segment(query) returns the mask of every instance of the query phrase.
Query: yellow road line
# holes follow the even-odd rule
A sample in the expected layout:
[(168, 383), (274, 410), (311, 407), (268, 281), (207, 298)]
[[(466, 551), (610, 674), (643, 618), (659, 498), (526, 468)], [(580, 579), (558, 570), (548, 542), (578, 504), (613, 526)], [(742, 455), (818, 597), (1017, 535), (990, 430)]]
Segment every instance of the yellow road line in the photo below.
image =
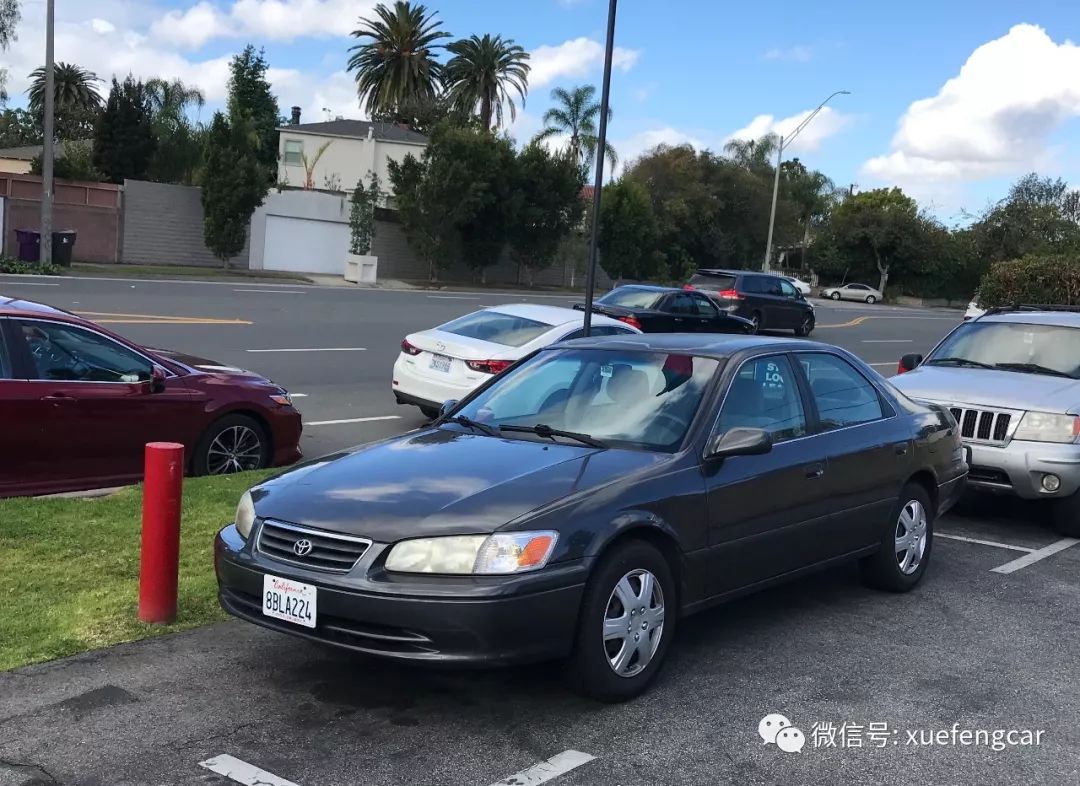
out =
[(132, 314), (124, 313), (79, 311), (74, 313), (91, 318), (103, 324), (185, 324), (228, 325), (252, 325), (251, 321), (235, 319), (225, 319), (163, 315)]
[(866, 320), (872, 318), (881, 318), (868, 315), (855, 318), (848, 322), (839, 324), (825, 325), (816, 325), (816, 329), (827, 328), (840, 328), (857, 326), (861, 324)]

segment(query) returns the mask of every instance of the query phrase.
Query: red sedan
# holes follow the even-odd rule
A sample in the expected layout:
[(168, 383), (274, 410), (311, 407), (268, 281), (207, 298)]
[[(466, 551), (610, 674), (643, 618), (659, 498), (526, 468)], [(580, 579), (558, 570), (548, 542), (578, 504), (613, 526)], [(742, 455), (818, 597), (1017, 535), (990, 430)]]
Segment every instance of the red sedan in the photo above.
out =
[(39, 494), (119, 485), (141, 481), (144, 443), (167, 440), (184, 444), (190, 474), (222, 474), (290, 464), (300, 458), (301, 419), (286, 390), (259, 375), (177, 353), (141, 347), (73, 314), (36, 302), (0, 297), (0, 497)]

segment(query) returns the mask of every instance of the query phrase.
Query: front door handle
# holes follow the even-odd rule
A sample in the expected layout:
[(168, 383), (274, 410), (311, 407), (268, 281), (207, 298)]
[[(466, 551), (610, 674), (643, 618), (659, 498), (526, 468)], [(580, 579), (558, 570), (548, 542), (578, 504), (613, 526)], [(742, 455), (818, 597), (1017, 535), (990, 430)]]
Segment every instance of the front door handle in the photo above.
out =
[(822, 477), (825, 473), (825, 467), (821, 464), (817, 464), (813, 465), (810, 465), (805, 468), (805, 477), (808, 479), (816, 479)]
[(71, 395), (60, 393), (43, 396), (40, 400), (55, 403), (74, 402), (76, 399)]

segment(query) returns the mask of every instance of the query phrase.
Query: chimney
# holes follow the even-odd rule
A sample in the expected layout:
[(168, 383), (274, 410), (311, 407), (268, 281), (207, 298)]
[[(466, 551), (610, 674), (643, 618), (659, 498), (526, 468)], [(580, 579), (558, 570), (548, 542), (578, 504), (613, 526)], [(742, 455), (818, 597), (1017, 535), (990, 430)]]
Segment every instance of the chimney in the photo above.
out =
[(301, 116), (301, 107), (297, 106), (293, 106), (291, 109), (291, 125), (299, 125)]

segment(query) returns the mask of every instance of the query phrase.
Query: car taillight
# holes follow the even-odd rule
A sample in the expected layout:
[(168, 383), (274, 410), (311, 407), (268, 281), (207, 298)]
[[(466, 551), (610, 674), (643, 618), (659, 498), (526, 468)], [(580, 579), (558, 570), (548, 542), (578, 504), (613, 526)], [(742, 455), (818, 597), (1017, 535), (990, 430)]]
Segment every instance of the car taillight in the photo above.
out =
[(641, 330), (641, 323), (637, 317), (626, 317), (614, 317), (621, 322), (624, 322), (631, 327)]
[(407, 339), (403, 339), (401, 343), (401, 350), (407, 354), (414, 356), (420, 354), (422, 350), (411, 344)]
[(513, 364), (513, 360), (465, 360), (466, 364), (469, 369), (479, 372), (493, 375), (501, 372)]
[(729, 289), (718, 291), (718, 297), (734, 300), (742, 300), (743, 297), (736, 289), (733, 288)]
[(684, 284), (682, 288), (684, 290), (690, 291), (694, 291), (695, 287), (690, 284)]
[(898, 365), (896, 373), (898, 375), (902, 374), (907, 372), (907, 369), (905, 369), (902, 362), (901, 361)]

